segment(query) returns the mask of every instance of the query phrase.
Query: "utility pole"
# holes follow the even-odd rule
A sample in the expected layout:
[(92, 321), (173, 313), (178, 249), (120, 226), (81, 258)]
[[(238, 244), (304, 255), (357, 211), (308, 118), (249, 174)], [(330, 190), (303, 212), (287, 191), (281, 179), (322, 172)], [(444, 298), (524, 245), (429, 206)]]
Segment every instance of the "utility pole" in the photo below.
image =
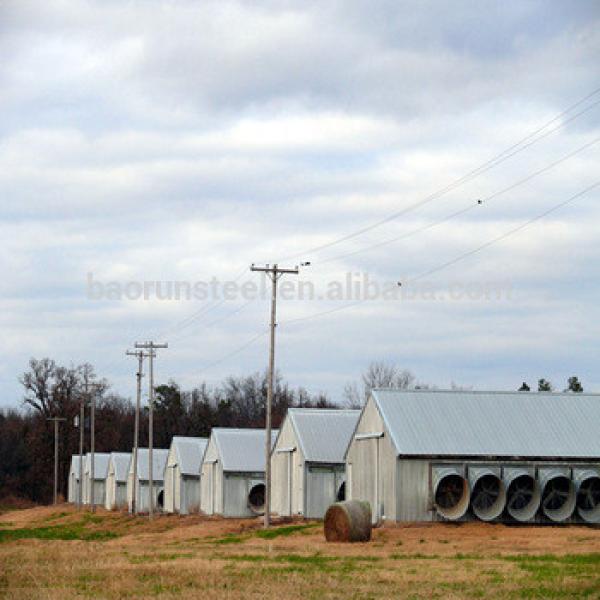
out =
[(138, 459), (139, 437), (139, 428), (140, 410), (142, 390), (141, 385), (143, 374), (143, 360), (150, 354), (145, 354), (142, 349), (135, 351), (126, 351), (126, 355), (138, 357), (138, 370), (136, 374), (137, 384), (134, 431), (133, 466), (132, 506), (132, 514), (137, 514), (137, 481)]
[(79, 474), (78, 497), (78, 510), (81, 511), (83, 502), (83, 453), (84, 439), (85, 417), (85, 396), (82, 396), (80, 402), (79, 429)]
[(66, 418), (55, 417), (47, 418), (48, 421), (54, 421), (54, 484), (53, 501), (54, 505), (58, 505), (58, 469), (59, 447), (58, 443), (59, 425), (59, 421), (66, 421)]
[[(271, 426), (275, 361), (275, 339), (276, 317), (277, 285), (278, 280), (285, 274), (298, 274), (299, 270), (298, 266), (291, 268), (280, 268), (277, 264), (258, 267), (252, 264), (250, 270), (254, 272), (262, 272), (267, 274), (272, 282), (271, 305), (270, 332), (270, 345), (267, 390), (266, 422), (265, 469), (265, 502), (264, 527), (268, 528), (270, 524), (271, 476), (271, 462), (270, 458), (272, 443), (271, 437), (272, 424)], [(307, 266), (311, 263), (303, 263), (302, 266)]]
[(95, 512), (95, 496), (94, 492), (95, 482), (95, 403), (96, 405), (95, 391), (102, 385), (99, 383), (91, 383), (86, 380), (84, 385), (86, 394), (90, 399), (90, 457), (91, 461), (90, 466), (90, 496), (89, 500), (91, 512)]
[(153, 453), (153, 415), (154, 393), (154, 383), (153, 360), (156, 356), (155, 349), (168, 348), (168, 343), (155, 343), (151, 341), (142, 343), (135, 342), (135, 349), (144, 349), (148, 350), (149, 364), (149, 449), (148, 447), (149, 455), (149, 519), (153, 519), (154, 508)]

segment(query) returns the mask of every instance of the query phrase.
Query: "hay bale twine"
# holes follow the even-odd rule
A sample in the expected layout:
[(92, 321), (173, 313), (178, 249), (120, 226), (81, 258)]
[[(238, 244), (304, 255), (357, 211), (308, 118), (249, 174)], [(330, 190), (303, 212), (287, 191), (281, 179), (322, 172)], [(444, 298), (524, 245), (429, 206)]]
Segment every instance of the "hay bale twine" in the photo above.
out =
[(324, 529), (325, 537), (328, 542), (364, 542), (370, 540), (372, 527), (371, 520), (371, 508), (369, 503), (365, 501), (349, 500), (350, 501), (339, 502), (332, 505), (327, 510), (324, 521)]

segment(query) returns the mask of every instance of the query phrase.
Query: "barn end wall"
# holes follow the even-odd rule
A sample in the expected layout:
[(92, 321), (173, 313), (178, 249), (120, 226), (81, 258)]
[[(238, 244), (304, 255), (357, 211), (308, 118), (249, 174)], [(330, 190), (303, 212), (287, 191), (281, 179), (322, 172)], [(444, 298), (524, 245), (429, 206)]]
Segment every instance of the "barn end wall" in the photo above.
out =
[[(290, 419), (285, 419), (271, 456), (272, 479), (271, 498), (271, 508), (272, 512), (281, 516), (304, 515), (304, 458), (294, 429)], [(277, 450), (295, 448), (293, 452), (279, 452)], [(290, 508), (290, 493), (291, 495), (291, 511)]]
[(200, 492), (200, 510), (206, 514), (222, 514), (223, 510), (223, 506), (222, 467), (220, 462), (217, 448), (213, 436), (210, 437), (205, 454), (202, 466)]
[[(387, 430), (372, 398), (367, 401), (359, 420), (358, 425), (349, 446), (346, 459), (346, 470), (348, 499), (366, 500), (370, 503), (374, 523), (384, 520), (396, 521), (397, 516), (396, 479), (393, 475), (396, 471), (396, 454)], [(357, 440), (357, 436), (375, 434), (382, 433), (382, 437), (375, 437)]]

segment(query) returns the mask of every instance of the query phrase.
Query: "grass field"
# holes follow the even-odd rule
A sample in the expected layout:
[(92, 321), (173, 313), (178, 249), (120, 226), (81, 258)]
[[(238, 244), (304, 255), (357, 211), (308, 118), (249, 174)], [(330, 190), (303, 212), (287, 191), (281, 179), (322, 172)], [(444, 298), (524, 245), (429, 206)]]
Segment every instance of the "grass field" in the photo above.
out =
[(160, 516), (153, 521), (100, 510), (94, 515), (63, 505), (6, 512), (0, 515), (0, 597), (24, 599), (119, 598), (271, 598), (281, 600), (307, 598), (540, 598), (600, 598), (600, 529), (575, 526), (510, 527), (477, 523), (459, 525), (433, 524), (383, 528), (375, 531), (373, 541), (367, 544), (328, 544), (324, 540), (320, 523), (289, 523), (264, 532), (257, 521), (226, 520), (201, 517)]

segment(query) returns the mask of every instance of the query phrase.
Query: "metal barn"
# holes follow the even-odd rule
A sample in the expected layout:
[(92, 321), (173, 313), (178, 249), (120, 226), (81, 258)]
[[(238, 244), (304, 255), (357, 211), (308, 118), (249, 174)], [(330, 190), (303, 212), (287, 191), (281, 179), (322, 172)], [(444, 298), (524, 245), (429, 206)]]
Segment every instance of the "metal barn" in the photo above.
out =
[(374, 522), (391, 521), (479, 520), (517, 522), (600, 522), (600, 395), (520, 392), (403, 391), (380, 389), (374, 391), (364, 407), (346, 453), (349, 498), (370, 501)]
[(85, 459), (83, 495), (83, 500), (85, 504), (90, 504), (93, 496), (95, 506), (103, 505), (105, 500), (105, 486), (108, 467), (108, 462), (110, 454), (106, 453), (94, 453), (94, 482), (91, 481), (92, 474), (91, 469), (92, 462), (90, 453), (87, 453)]
[[(85, 464), (85, 457), (81, 457), (78, 455), (72, 455), (72, 458), (69, 472), (68, 487), (68, 503), (77, 503), (81, 494), (80, 479), (80, 458), (84, 459), (81, 462)], [(83, 502), (83, 497), (81, 499)]]
[[(137, 454), (137, 478), (136, 484), (137, 512), (143, 513), (149, 512), (150, 506), (150, 486), (149, 477), (150, 473), (149, 462), (149, 448), (139, 448)], [(156, 511), (162, 511), (164, 503), (164, 474), (167, 458), (169, 451), (166, 449), (158, 449), (154, 448), (152, 453), (153, 461), (153, 487), (152, 491), (154, 500), (154, 507)], [(127, 497), (128, 511), (132, 511), (134, 477), (133, 476), (134, 457), (133, 453), (128, 467), (127, 486)]]
[(272, 471), (272, 511), (282, 516), (303, 516), (307, 518), (322, 519), (327, 509), (332, 503), (345, 498), (345, 453), (357, 423), (360, 414), (359, 410), (314, 409), (305, 408), (290, 408), (282, 425), (274, 447), (271, 459)]
[[(227, 517), (249, 517), (262, 514), (264, 510), (265, 488), (264, 480), (265, 462), (265, 431), (261, 429), (241, 429), (213, 428), (207, 446), (202, 465), (201, 486), (201, 510), (208, 515), (217, 514)], [(272, 433), (272, 443), (276, 440), (277, 432), (275, 429)]]
[(127, 483), (128, 469), (131, 458), (131, 453), (116, 452), (112, 452), (109, 458), (106, 482), (105, 507), (108, 510), (119, 510), (127, 507)]
[(205, 450), (208, 442), (208, 438), (174, 436), (172, 441), (167, 460), (164, 478), (164, 511), (170, 513), (188, 514), (200, 511), (200, 474)]

